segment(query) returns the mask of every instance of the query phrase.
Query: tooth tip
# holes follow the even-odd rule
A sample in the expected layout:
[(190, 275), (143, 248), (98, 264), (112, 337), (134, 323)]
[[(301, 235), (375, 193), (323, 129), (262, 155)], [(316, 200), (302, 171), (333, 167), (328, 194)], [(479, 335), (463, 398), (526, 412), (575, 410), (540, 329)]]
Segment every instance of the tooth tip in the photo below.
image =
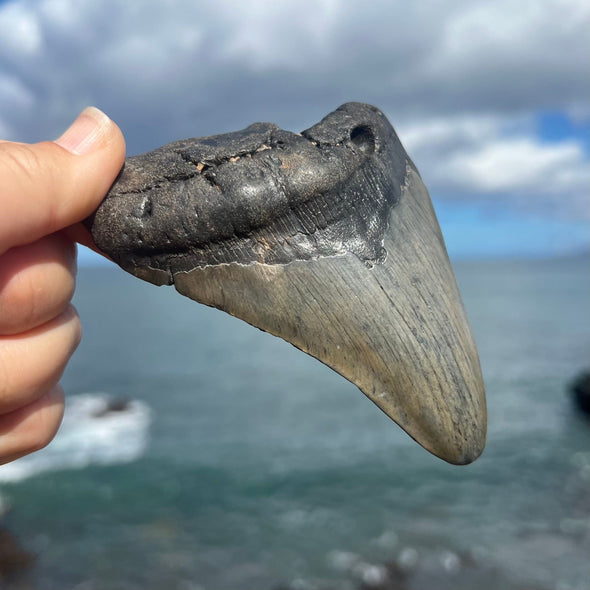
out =
[(426, 438), (420, 434), (412, 433), (409, 429), (405, 429), (422, 447), (432, 454), (448, 463), (455, 465), (467, 465), (473, 462), (479, 458), (483, 452), (486, 444), (486, 428), (478, 426), (471, 431), (467, 433), (458, 440), (456, 431), (439, 431)]
[(483, 436), (478, 436), (476, 440), (472, 441), (469, 445), (464, 448), (459, 448), (450, 453), (443, 455), (437, 455), (441, 458), (449, 463), (456, 465), (467, 465), (472, 463), (481, 456), (484, 450), (486, 442), (485, 432)]
[(471, 433), (463, 442), (464, 444), (458, 446), (452, 449), (448, 449), (444, 454), (438, 455), (443, 459), (451, 464), (460, 465), (467, 465), (473, 462), (480, 457), (484, 450), (486, 443), (486, 428), (484, 427)]
[[(462, 408), (456, 410), (453, 414), (455, 420), (452, 425), (448, 425), (434, 433), (432, 438), (425, 442), (418, 440), (425, 448), (433, 454), (451, 464), (458, 465), (468, 465), (480, 457), (484, 450), (487, 438), (487, 415), (485, 407), (485, 398), (482, 390)], [(462, 424), (456, 421), (456, 416), (465, 413), (469, 416), (464, 419)]]
[(440, 458), (449, 463), (453, 465), (461, 466), (468, 465), (474, 462), (480, 456), (483, 451), (483, 447), (474, 450), (470, 449), (462, 453), (458, 453), (450, 455), (445, 456), (441, 455), (436, 455)]

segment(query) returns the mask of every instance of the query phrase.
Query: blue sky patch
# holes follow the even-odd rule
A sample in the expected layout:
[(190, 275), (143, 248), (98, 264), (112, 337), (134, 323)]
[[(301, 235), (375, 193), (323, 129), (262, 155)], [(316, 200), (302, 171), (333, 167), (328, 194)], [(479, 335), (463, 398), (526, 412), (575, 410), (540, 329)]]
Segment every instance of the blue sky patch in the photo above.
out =
[(547, 142), (558, 142), (568, 140), (574, 140), (584, 146), (586, 153), (590, 155), (590, 120), (575, 121), (564, 112), (556, 111), (547, 111), (537, 115), (537, 133), (539, 138)]

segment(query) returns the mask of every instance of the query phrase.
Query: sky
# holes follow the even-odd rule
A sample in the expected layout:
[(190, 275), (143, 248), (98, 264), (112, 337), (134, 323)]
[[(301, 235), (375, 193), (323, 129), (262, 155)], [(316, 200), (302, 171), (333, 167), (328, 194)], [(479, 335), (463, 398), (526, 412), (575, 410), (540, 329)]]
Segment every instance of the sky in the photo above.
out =
[(452, 258), (550, 256), (586, 251), (590, 246), (590, 50), (590, 3), (586, 0), (423, 0), (419, 2), (319, 0), (265, 0), (233, 1), (171, 0), (156, 2), (136, 0), (0, 0), (0, 138), (29, 142), (56, 138), (85, 106), (93, 103), (118, 122), (126, 137), (129, 155), (146, 151), (173, 140), (237, 130), (255, 121), (270, 121), (295, 132), (307, 128), (344, 102), (354, 100), (375, 104), (388, 116), (430, 190)]

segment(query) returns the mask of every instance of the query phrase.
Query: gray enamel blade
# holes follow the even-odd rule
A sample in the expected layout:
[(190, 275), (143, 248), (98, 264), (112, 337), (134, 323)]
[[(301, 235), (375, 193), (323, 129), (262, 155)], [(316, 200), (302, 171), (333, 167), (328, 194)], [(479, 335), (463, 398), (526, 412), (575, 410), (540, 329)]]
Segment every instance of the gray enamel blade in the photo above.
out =
[(121, 174), (88, 224), (97, 246), (127, 271), (154, 284), (173, 284), (181, 294), (229, 313), (282, 338), (326, 364), (352, 382), (423, 447), (450, 463), (464, 464), (473, 461), (484, 449), (486, 434), (485, 395), (477, 351), (430, 199), (419, 175), (383, 113), (367, 104), (347, 103), (301, 134), (289, 133), (271, 124), (257, 123), (240, 132), (173, 143), (146, 154), (128, 158)]

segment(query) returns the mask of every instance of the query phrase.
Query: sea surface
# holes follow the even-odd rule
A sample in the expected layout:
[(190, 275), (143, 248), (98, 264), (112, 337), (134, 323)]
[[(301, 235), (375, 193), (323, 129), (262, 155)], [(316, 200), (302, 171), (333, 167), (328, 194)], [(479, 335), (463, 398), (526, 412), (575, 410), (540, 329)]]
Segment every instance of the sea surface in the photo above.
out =
[(36, 455), (0, 469), (1, 526), (32, 558), (27, 566), (0, 581), (0, 588), (35, 590), (308, 590), (389, 588), (403, 590), (584, 590), (590, 588), (590, 421), (576, 412), (566, 391), (569, 382), (590, 364), (590, 260), (584, 256), (554, 260), (459, 262), (454, 265), (479, 348), (488, 397), (489, 429), (487, 449), (479, 460), (467, 467), (450, 466), (428, 454), (343, 378), (286, 343), (226, 315), (183, 298), (172, 289), (145, 284), (113, 268), (81, 268), (76, 303), (84, 323), (84, 339), (63, 380), (68, 396), (68, 411), (62, 432), (50, 447)]

